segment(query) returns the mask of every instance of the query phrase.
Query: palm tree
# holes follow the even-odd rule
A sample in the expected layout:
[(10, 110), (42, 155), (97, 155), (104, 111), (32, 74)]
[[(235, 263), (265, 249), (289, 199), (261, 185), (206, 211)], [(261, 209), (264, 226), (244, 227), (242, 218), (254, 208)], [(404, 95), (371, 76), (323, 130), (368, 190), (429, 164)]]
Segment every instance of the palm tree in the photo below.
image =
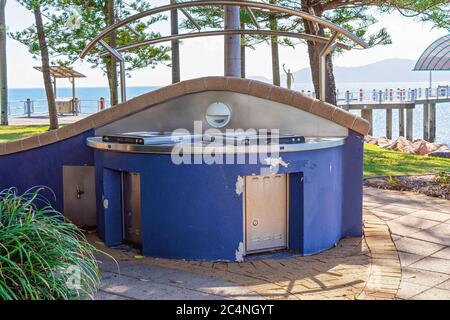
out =
[(6, 48), (6, 31), (5, 14), (6, 0), (0, 0), (0, 114), (1, 112), (0, 121), (0, 125), (8, 125), (7, 104), (8, 106), (7, 85), (7, 71)]

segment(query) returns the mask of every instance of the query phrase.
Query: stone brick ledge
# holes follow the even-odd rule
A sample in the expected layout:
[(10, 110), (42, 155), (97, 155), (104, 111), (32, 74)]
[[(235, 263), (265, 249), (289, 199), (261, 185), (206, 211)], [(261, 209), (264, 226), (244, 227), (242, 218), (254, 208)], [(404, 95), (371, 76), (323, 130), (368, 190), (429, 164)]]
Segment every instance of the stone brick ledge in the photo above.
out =
[(371, 259), (370, 274), (366, 285), (358, 298), (374, 300), (383, 299), (395, 299), (398, 290), (400, 285), (401, 277), (401, 268), (400, 261), (396, 247), (391, 237), (390, 231), (387, 224), (382, 220), (369, 211), (365, 210), (364, 215), (364, 233), (366, 242), (368, 246), (369, 252)]
[(227, 91), (245, 94), (289, 105), (321, 117), (364, 135), (368, 134), (370, 127), (369, 122), (349, 112), (330, 104), (295, 91), (254, 80), (230, 77), (205, 77), (188, 80), (163, 87), (92, 115), (56, 130), (27, 138), (0, 144), (0, 155), (11, 154), (36, 148), (67, 139), (85, 132), (91, 129), (95, 129), (150, 107), (187, 94), (197, 93), (207, 91)]

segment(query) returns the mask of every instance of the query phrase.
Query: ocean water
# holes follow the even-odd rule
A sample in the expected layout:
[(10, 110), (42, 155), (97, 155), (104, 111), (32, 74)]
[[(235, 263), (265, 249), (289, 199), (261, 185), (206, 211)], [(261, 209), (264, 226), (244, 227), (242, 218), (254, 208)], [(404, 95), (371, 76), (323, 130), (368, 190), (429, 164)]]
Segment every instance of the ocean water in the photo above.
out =
[[(43, 88), (17, 88), (8, 90), (8, 97), (11, 115), (23, 115), (24, 111), (24, 102), (26, 99), (30, 99), (34, 101), (34, 113), (47, 113), (46, 94)], [(76, 88), (76, 95), (79, 100), (81, 100), (81, 109), (82, 113), (93, 113), (98, 111), (98, 100), (102, 97), (108, 101), (105, 102), (109, 105), (109, 89), (106, 87), (82, 87), (80, 88)], [(129, 87), (127, 90), (127, 98), (129, 99), (151, 91), (156, 89), (159, 87)], [(72, 88), (57, 88), (57, 97), (72, 97)]]
[[(385, 83), (377, 82), (375, 83), (368, 82), (364, 83), (338, 83), (337, 88), (342, 94), (347, 90), (355, 93), (361, 89), (368, 94), (374, 89), (377, 90), (394, 89), (394, 93), (397, 88), (406, 89), (425, 88), (429, 86), (428, 82)], [(450, 145), (450, 103), (440, 103), (436, 105), (436, 142)], [(373, 110), (373, 136), (385, 136), (386, 128), (386, 114), (385, 110)], [(417, 105), (413, 112), (413, 139), (423, 138), (423, 105)], [(398, 110), (393, 110), (393, 123), (392, 134), (393, 138), (398, 138), (399, 129)], [(294, 89), (301, 90), (312, 90), (311, 83), (302, 83), (294, 84)], [(439, 85), (450, 85), (450, 76), (448, 82), (439, 82), (433, 83), (432, 87), (435, 88)], [(356, 114), (360, 115), (360, 111), (352, 110)]]
[[(28, 98), (35, 101), (33, 110), (37, 113), (45, 113), (47, 108), (45, 98), (45, 90), (38, 88), (9, 89), (10, 110), (12, 115), (22, 115), (24, 107), (23, 101)], [(350, 91), (357, 92), (360, 88), (368, 92), (374, 89), (379, 90), (402, 88), (403, 89), (426, 88), (429, 84), (425, 82), (415, 83), (373, 83), (367, 82), (365, 83), (338, 83), (337, 87), (340, 92)], [(98, 100), (102, 97), (108, 99), (109, 95), (107, 87), (89, 88), (77, 88), (76, 95), (81, 101), (81, 105), (82, 113), (92, 113), (98, 111)], [(436, 105), (436, 141), (442, 143), (450, 144), (450, 103), (441, 103)], [(373, 115), (373, 121), (374, 125), (373, 132), (374, 136), (385, 136), (385, 110), (374, 110)], [(414, 138), (422, 138), (423, 134), (422, 130), (423, 122), (423, 110), (422, 105), (417, 105), (414, 111), (414, 120), (413, 132)], [(127, 98), (129, 99), (150, 91), (157, 89), (159, 87), (129, 87), (127, 90)], [(398, 137), (398, 110), (393, 110), (393, 137)], [(299, 90), (312, 90), (312, 83), (294, 83), (294, 89)], [(58, 88), (57, 97), (71, 97), (71, 88)], [(448, 85), (450, 81), (445, 83), (435, 83), (433, 87), (439, 85)], [(359, 111), (352, 111), (359, 115)]]

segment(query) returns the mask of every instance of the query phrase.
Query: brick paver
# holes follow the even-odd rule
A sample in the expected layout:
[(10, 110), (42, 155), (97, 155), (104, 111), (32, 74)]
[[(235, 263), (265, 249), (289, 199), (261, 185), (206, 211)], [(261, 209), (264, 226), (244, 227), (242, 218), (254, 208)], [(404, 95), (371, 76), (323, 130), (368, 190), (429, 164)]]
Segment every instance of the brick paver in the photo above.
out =
[[(114, 256), (119, 263), (132, 261), (136, 264), (148, 265), (178, 270), (184, 272), (196, 273), (214, 278), (218, 278), (235, 284), (252, 292), (265, 299), (292, 299), (296, 300), (319, 299), (390, 299), (394, 298), (399, 287), (401, 273), (398, 255), (386, 224), (382, 220), (366, 210), (364, 217), (364, 223), (365, 237), (343, 239), (335, 247), (317, 255), (304, 257), (296, 255), (287, 258), (279, 259), (261, 258), (239, 263), (235, 262), (208, 262), (146, 258), (140, 259), (133, 259), (133, 253), (111, 249), (103, 246), (101, 248)], [(136, 298), (135, 294), (130, 298)]]
[[(265, 258), (248, 260), (240, 263), (228, 262), (206, 262), (145, 258), (135, 259), (133, 253), (111, 249), (100, 245), (102, 249), (113, 255), (121, 265), (130, 266), (160, 268), (204, 276), (235, 284), (238, 292), (242, 295), (267, 299), (427, 299), (450, 299), (450, 201), (408, 192), (390, 191), (364, 188), (364, 237), (343, 239), (335, 247), (317, 255), (304, 257), (296, 256), (280, 259)], [(100, 297), (107, 298), (114, 290), (106, 287)], [(218, 296), (234, 298), (231, 294), (226, 292)], [(139, 298), (137, 293), (130, 289), (134, 294), (128, 298)], [(138, 286), (145, 288), (145, 284), (138, 283)], [(203, 292), (194, 292), (201, 297)]]
[(396, 298), (401, 299), (450, 299), (450, 201), (409, 192), (388, 191), (371, 188), (364, 188), (364, 207), (385, 222), (390, 230), (400, 257), (402, 272), (401, 283)]

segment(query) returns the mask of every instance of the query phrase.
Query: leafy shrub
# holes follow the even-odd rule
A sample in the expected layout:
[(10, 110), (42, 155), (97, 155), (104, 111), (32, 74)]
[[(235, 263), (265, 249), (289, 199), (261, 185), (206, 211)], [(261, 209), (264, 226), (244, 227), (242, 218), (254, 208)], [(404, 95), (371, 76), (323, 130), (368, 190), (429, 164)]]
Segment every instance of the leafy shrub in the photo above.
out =
[(444, 171), (441, 171), (443, 172), (439, 172), (435, 177), (435, 180), (439, 185), (443, 187), (448, 188), (450, 187), (450, 173), (448, 173)]
[(389, 176), (389, 186), (392, 187), (398, 187), (399, 185), (399, 181), (397, 177), (393, 176)]
[(42, 191), (46, 188), (36, 187), (18, 196), (16, 188), (0, 191), (0, 300), (45, 299), (69, 299), (82, 298), (92, 294), (99, 284), (100, 278), (97, 262), (93, 254), (98, 250), (88, 243), (83, 233), (76, 226), (64, 219), (62, 214), (53, 209), (48, 199), (43, 196)]

